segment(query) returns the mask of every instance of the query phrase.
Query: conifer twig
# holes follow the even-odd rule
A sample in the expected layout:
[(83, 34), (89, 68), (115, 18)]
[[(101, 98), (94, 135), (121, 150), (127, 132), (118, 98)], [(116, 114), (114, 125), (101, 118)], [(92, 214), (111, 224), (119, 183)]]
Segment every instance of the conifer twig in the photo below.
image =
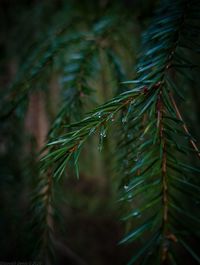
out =
[[(187, 135), (190, 135), (189, 131), (184, 121), (183, 120), (182, 116), (179, 110), (174, 98), (172, 93), (170, 91), (169, 95), (171, 100), (176, 112), (177, 116), (183, 123), (183, 125), (182, 126), (185, 131)], [(200, 159), (200, 152), (197, 146), (193, 140), (191, 139), (189, 140), (194, 149), (197, 153), (197, 154)]]

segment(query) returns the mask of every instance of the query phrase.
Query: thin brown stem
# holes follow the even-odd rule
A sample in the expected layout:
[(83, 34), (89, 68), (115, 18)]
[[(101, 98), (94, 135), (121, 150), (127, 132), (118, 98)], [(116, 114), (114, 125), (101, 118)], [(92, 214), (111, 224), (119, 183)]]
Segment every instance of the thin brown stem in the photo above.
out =
[(166, 163), (167, 165), (166, 147), (166, 143), (165, 138), (163, 132), (163, 121), (162, 123), (163, 117), (164, 107), (163, 103), (162, 94), (162, 86), (157, 101), (157, 126), (159, 130), (160, 143), (162, 146), (162, 151), (163, 149), (162, 156), (161, 168), (162, 174), (163, 196), (163, 217), (162, 224), (163, 238), (164, 238), (161, 256), (162, 262), (166, 262), (168, 254), (168, 248), (166, 244), (165, 246), (165, 240), (167, 239), (168, 235), (167, 223), (168, 219), (168, 193), (167, 176), (166, 174), (167, 170)]
[[(183, 122), (183, 125), (182, 126), (184, 130), (186, 133), (186, 134), (190, 135), (189, 131), (185, 123), (184, 122), (181, 114), (176, 103), (172, 93), (170, 91), (169, 96), (174, 107), (176, 112), (177, 117)], [(192, 146), (197, 153), (197, 154), (200, 159), (200, 152), (197, 146), (193, 140), (191, 139), (189, 140)]]

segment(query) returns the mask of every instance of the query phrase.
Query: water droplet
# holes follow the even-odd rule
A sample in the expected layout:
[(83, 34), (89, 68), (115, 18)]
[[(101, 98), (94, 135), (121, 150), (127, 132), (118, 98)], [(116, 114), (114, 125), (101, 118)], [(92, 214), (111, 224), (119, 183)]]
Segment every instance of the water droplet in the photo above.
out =
[(126, 113), (122, 119), (122, 123), (123, 123), (127, 122), (129, 114), (130, 114), (132, 110), (133, 104), (134, 101), (132, 101), (129, 105), (128, 109)]
[(99, 112), (95, 115), (99, 117), (97, 118), (101, 118), (102, 117), (102, 113), (100, 112)]
[(103, 147), (101, 143), (98, 145), (98, 149), (101, 153)]
[(127, 116), (125, 115), (122, 119), (122, 123), (126, 123), (127, 121)]
[(112, 113), (109, 115), (109, 119), (112, 121), (116, 120), (114, 118), (114, 113)]
[(105, 139), (106, 135), (106, 129), (103, 125), (101, 128), (100, 135), (100, 137), (104, 137)]
[(90, 133), (90, 135), (94, 133), (95, 132), (95, 128), (91, 128), (89, 135)]
[(106, 132), (104, 132), (106, 131), (102, 132), (101, 131), (100, 136), (105, 138), (106, 136)]
[(99, 151), (102, 151), (103, 143), (104, 139), (106, 136), (106, 128), (103, 124), (103, 126), (101, 126), (100, 131), (99, 146), (98, 147)]
[(140, 215), (140, 212), (138, 211), (134, 211), (136, 212), (132, 212), (134, 213), (131, 215), (135, 217)]
[(127, 190), (128, 189), (128, 185), (124, 185), (124, 189)]
[(112, 118), (113, 118), (114, 114), (112, 112), (109, 117)]

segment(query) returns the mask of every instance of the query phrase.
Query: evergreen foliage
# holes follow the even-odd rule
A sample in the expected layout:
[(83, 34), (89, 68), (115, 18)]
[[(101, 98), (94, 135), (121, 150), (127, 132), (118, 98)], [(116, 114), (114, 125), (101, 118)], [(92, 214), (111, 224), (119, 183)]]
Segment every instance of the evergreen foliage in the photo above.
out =
[[(66, 25), (52, 34), (29, 53), (28, 58), (20, 68), (16, 79), (4, 97), (0, 119), (4, 120), (21, 107), (21, 101), (26, 102), (28, 94), (39, 84), (45, 85), (53, 72), (59, 73), (61, 84), (61, 95), (62, 103), (49, 131), (47, 142), (40, 154), (39, 171), (39, 178), (35, 181), (32, 193), (31, 208), (33, 216), (32, 227), (37, 236), (37, 252), (46, 264), (55, 264), (54, 255), (54, 222), (57, 208), (56, 204), (57, 190), (62, 178), (66, 177), (69, 166), (74, 165), (75, 173), (79, 179), (79, 161), (83, 147), (90, 138), (97, 134), (99, 138), (99, 151), (103, 149), (107, 137), (111, 130), (115, 143), (116, 176), (118, 200), (124, 211), (122, 219), (127, 225), (127, 231), (119, 246), (129, 244), (133, 246), (133, 254), (127, 265), (136, 264), (200, 264), (199, 246), (200, 234), (200, 217), (199, 206), (200, 198), (199, 163), (200, 153), (195, 139), (191, 134), (185, 121), (186, 103), (189, 91), (198, 83), (200, 31), (199, 17), (200, 13), (200, 2), (196, 0), (163, 0), (158, 7), (148, 27), (143, 34), (139, 57), (135, 70), (130, 74), (126, 68), (126, 62), (120, 54), (135, 52), (133, 42), (127, 47), (130, 30), (129, 11), (124, 16), (126, 23), (122, 28), (120, 13), (122, 6), (118, 9), (111, 6), (105, 13), (97, 18), (88, 19), (86, 25), (74, 25), (75, 17), (68, 21), (69, 31)], [(114, 86), (113, 97), (104, 104), (95, 103), (97, 91), (93, 85), (103, 70), (106, 57)], [(125, 27), (127, 36), (123, 35)]]

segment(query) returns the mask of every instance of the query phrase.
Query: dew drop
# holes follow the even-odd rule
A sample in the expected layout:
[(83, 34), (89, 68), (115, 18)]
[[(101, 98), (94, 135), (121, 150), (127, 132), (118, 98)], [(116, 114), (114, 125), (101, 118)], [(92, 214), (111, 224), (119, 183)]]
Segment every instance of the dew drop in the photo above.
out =
[(127, 190), (128, 189), (128, 185), (124, 185), (124, 189)]
[(102, 114), (103, 113), (99, 112), (96, 114), (100, 120), (101, 116), (102, 118)]
[(140, 218), (141, 216), (141, 212), (138, 210), (137, 210), (133, 212), (132, 215), (133, 217), (137, 217)]
[(104, 131), (103, 130), (100, 134), (100, 136), (105, 138), (106, 136), (106, 132)]
[(112, 121), (116, 120), (114, 118), (114, 114), (112, 112), (109, 116), (109, 119)]
[(90, 133), (90, 135), (94, 133), (95, 132), (95, 128), (91, 128), (89, 135)]
[(126, 123), (127, 121), (127, 116), (124, 116), (122, 119), (122, 123)]
[(105, 138), (106, 136), (106, 129), (103, 125), (101, 128), (100, 134), (100, 138), (101, 137)]
[(101, 152), (103, 147), (102, 143), (99, 143), (98, 148), (99, 152)]

